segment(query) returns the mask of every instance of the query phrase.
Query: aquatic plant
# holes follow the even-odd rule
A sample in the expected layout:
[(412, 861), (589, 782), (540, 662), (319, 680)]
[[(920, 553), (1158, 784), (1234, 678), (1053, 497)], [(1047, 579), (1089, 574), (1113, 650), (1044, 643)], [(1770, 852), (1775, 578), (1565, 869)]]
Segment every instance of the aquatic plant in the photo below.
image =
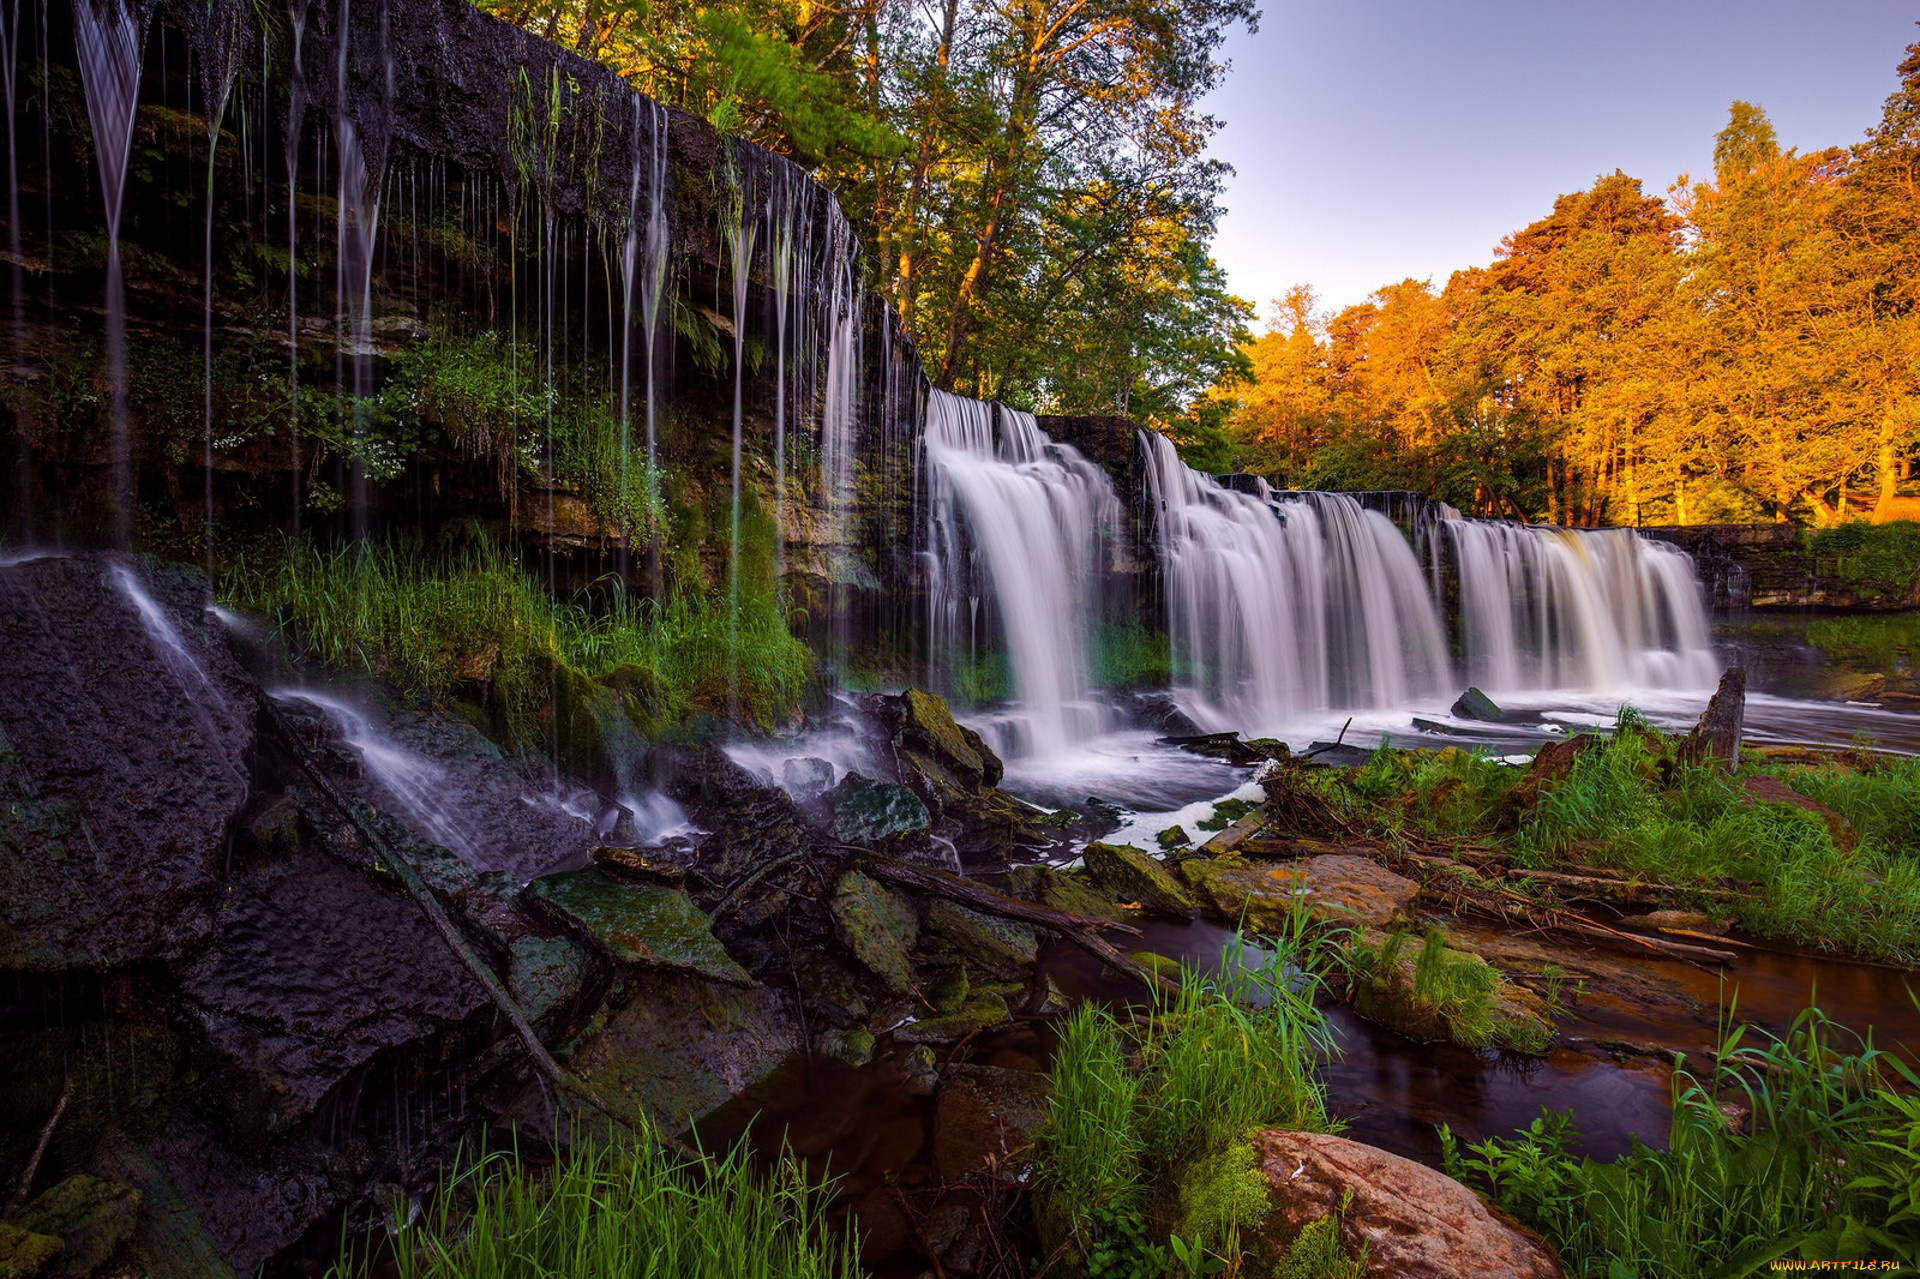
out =
[(530, 1275), (583, 1279), (620, 1275), (669, 1275), (681, 1279), (852, 1279), (860, 1274), (856, 1240), (832, 1231), (823, 1219), (827, 1191), (811, 1182), (797, 1159), (785, 1154), (763, 1173), (754, 1169), (744, 1143), (720, 1155), (670, 1155), (649, 1135), (575, 1142), (544, 1171), (514, 1150), (457, 1158), (416, 1220), (392, 1232), (390, 1271), (374, 1249), (349, 1245), (329, 1275), (335, 1279), (395, 1273), (402, 1279), (502, 1279)]
[(1317, 1068), (1332, 1050), (1329, 1030), (1314, 1002), (1331, 958), (1326, 943), (1308, 938), (1303, 916), (1261, 963), (1236, 941), (1216, 978), (1183, 967), (1179, 990), (1161, 996), (1137, 1017), (1092, 1004), (1077, 1007), (1065, 1024), (1054, 1063), (1048, 1119), (1035, 1140), (1036, 1211), (1044, 1241), (1062, 1242), (1088, 1265), (1163, 1265), (1173, 1239), (1181, 1256), (1208, 1256), (1238, 1264), (1240, 1234), (1257, 1226), (1267, 1211), (1265, 1182), (1255, 1166), (1249, 1135), (1267, 1125), (1321, 1132), (1332, 1126)]

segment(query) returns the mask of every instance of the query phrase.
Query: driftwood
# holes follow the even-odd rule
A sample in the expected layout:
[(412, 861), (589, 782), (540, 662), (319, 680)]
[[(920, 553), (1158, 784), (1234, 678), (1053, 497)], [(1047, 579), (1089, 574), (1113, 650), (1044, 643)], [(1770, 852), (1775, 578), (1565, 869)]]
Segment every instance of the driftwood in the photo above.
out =
[(475, 979), (513, 1029), (539, 1073), (561, 1093), (576, 1098), (621, 1125), (642, 1133), (653, 1132), (653, 1125), (643, 1113), (612, 1101), (554, 1061), (519, 1005), (484, 959), (475, 951), (411, 864), (344, 798), (314, 762), (306, 748), (265, 694), (258, 699), (262, 716), (288, 746), (306, 774), (324, 796), (358, 832), (421, 909), (443, 941)]
[(1243, 843), (1257, 834), (1271, 822), (1271, 816), (1263, 806), (1253, 810), (1209, 838), (1196, 851), (1195, 856), (1220, 856), (1234, 851)]
[(1177, 993), (1178, 987), (1094, 934), (1094, 930), (1110, 930), (1133, 936), (1142, 936), (1138, 928), (1110, 920), (1067, 913), (1005, 896), (978, 883), (944, 871), (913, 865), (872, 853), (863, 859), (863, 867), (876, 878), (937, 896), (980, 911), (1032, 924), (1054, 932), (1106, 965), (1136, 978), (1151, 989)]

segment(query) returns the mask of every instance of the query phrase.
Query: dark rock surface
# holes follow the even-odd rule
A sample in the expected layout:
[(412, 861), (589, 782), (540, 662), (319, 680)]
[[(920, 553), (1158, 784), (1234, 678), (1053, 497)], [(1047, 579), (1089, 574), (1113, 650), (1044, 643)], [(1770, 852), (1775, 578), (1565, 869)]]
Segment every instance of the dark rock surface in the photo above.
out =
[(0, 969), (98, 967), (182, 956), (205, 941), (230, 832), (248, 793), (254, 737), (252, 682), (232, 659), (199, 577), (117, 556), (38, 557), (0, 569), (0, 762)]
[(1675, 751), (1680, 759), (1697, 764), (1712, 761), (1729, 773), (1737, 768), (1745, 714), (1746, 674), (1744, 667), (1734, 666), (1724, 673), (1717, 689), (1699, 720)]

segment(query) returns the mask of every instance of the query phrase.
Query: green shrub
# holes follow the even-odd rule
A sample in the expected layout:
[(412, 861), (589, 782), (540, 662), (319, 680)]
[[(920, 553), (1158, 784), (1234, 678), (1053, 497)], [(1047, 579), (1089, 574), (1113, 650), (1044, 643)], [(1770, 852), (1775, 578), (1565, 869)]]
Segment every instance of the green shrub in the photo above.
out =
[(1900, 521), (1878, 524), (1862, 521), (1852, 521), (1812, 532), (1808, 538), (1809, 549), (1816, 559), (1818, 567), (1851, 584), (1867, 599), (1905, 596), (1920, 575), (1920, 522)]
[[(1659, 1152), (1637, 1143), (1629, 1154), (1607, 1164), (1573, 1156), (1568, 1148), (1577, 1138), (1566, 1115), (1545, 1114), (1515, 1138), (1489, 1140), (1462, 1150), (1444, 1126), (1440, 1132), (1449, 1173), (1478, 1184), (1495, 1203), (1545, 1235), (1575, 1277), (1689, 1279), (1756, 1273), (1776, 1259), (1920, 1261), (1920, 1106), (1910, 1092), (1920, 1081), (1905, 1064), (1857, 1040), (1853, 1052), (1834, 1046), (1847, 1035), (1810, 1009), (1780, 1039), (1737, 1028), (1723, 1037), (1713, 1072), (1704, 1079), (1678, 1068), (1668, 1149)], [(1720, 1107), (1731, 1101), (1747, 1109), (1746, 1127), (1738, 1132)]]

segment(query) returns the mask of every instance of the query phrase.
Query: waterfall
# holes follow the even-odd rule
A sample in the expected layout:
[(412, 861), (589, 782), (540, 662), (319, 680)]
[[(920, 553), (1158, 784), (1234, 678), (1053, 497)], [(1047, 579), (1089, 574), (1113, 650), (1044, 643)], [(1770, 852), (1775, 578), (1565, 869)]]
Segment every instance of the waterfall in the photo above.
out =
[(1677, 548), (1643, 539), (1631, 530), (1576, 530), (1455, 519), (1441, 524), (1458, 577), (1462, 644), (1468, 678), (1488, 690), (1663, 688), (1712, 686), (1718, 672), (1698, 581), (1690, 557)]
[(1391, 705), (1435, 693), (1447, 685), (1448, 665), (1439, 615), (1410, 546), (1388, 519), (1342, 494), (1274, 494), (1256, 478), (1240, 492), (1187, 468), (1164, 435), (1141, 433), (1150, 490), (1158, 516), (1157, 548), (1166, 582), (1169, 619), (1182, 708), (1202, 728), (1277, 734), (1299, 715), (1332, 709)]
[(113, 435), (113, 480), (119, 540), (131, 541), (134, 502), (126, 357), (126, 302), (120, 250), (120, 233), (124, 186), (138, 104), (144, 29), (123, 0), (108, 0), (98, 9), (93, 0), (72, 0), (78, 58), (102, 185), (108, 236), (106, 280), (106, 369), (108, 406)]
[(1090, 624), (1098, 615), (1098, 582), (1104, 555), (1118, 540), (1121, 508), (1107, 474), (1074, 450), (1051, 442), (1031, 415), (938, 391), (930, 392), (926, 415), (927, 553), (934, 667), (951, 673), (1003, 639), (1017, 705), (991, 726), (1005, 755), (1054, 755), (1106, 728), (1104, 711), (1089, 697)]

